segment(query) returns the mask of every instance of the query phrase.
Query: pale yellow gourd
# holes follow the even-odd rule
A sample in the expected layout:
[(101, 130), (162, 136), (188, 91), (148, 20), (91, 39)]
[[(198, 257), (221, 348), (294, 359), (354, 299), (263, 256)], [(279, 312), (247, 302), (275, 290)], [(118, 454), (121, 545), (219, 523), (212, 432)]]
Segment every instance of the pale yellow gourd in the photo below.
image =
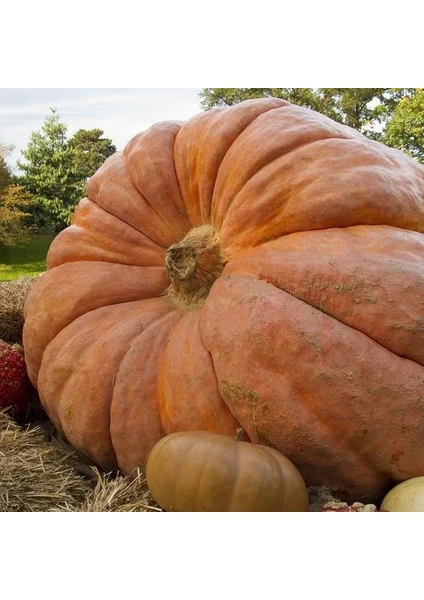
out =
[(420, 476), (405, 481), (397, 485), (385, 496), (381, 505), (380, 510), (392, 512), (424, 512), (424, 476)]

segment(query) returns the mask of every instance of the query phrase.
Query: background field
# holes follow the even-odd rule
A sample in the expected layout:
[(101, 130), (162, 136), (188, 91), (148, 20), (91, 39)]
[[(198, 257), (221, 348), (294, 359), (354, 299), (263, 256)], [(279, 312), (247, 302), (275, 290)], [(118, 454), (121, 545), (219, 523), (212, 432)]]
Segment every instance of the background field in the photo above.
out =
[(45, 271), (46, 267), (45, 260), (48, 249), (54, 237), (54, 234), (39, 234), (34, 236), (26, 243), (18, 246), (10, 247), (0, 247), (0, 281), (10, 281), (25, 276), (29, 277), (37, 275)]

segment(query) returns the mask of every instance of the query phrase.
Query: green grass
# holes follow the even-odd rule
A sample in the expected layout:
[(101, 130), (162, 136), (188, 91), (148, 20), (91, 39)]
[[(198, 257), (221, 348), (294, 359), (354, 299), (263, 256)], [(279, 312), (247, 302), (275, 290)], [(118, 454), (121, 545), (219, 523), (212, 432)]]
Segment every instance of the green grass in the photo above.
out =
[(46, 270), (45, 258), (49, 247), (55, 235), (53, 234), (39, 234), (31, 237), (27, 243), (21, 245), (8, 248), (0, 248), (0, 281), (10, 281), (24, 276), (29, 277), (38, 275)]

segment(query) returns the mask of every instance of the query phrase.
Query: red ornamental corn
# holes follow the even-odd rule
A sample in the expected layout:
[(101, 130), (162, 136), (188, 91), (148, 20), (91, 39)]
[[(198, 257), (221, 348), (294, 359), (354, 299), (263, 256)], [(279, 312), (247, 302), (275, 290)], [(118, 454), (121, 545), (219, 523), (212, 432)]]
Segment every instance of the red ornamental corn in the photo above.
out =
[(0, 409), (10, 408), (10, 414), (13, 415), (21, 414), (28, 409), (31, 398), (31, 386), (29, 381), (25, 362), (21, 348), (17, 345), (11, 346), (2, 340), (0, 340)]

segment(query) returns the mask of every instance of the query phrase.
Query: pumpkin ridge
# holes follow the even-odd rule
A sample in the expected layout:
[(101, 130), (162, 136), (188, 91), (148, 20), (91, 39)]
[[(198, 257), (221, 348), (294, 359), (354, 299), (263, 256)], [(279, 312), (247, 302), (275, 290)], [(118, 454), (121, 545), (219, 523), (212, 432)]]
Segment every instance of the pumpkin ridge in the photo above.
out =
[[(208, 470), (209, 464), (215, 462), (215, 457), (213, 451), (213, 444), (209, 444), (209, 453), (205, 456), (205, 460), (202, 466), (201, 474), (197, 490), (196, 505), (200, 506), (199, 505), (199, 495), (201, 498), (201, 491), (203, 488), (205, 480), (209, 480), (208, 474)], [(227, 508), (226, 506), (225, 511), (228, 511), (231, 504), (232, 498), (232, 494), (229, 494)], [(237, 469), (236, 474), (238, 476), (239, 466), (237, 462)], [(190, 448), (191, 452), (196, 451), (196, 448)], [(231, 489), (233, 490), (233, 486)]]
[(192, 222), (189, 216), (186, 203), (181, 186), (180, 179), (178, 176), (177, 170), (175, 162), (175, 148), (177, 140), (178, 135), (181, 130), (181, 127), (180, 130), (176, 135), (174, 139), (174, 141), (172, 149), (172, 160), (174, 169), (176, 185), (177, 185), (179, 196), (181, 197), (187, 221), (192, 225)]
[(223, 156), (215, 177), (211, 194), (211, 202), (210, 206), (209, 219), (211, 223), (214, 223), (214, 219), (215, 195), (215, 189), (221, 167), (227, 155), (239, 138), (241, 134), (245, 131), (251, 126), (261, 117), (265, 114), (269, 113), (274, 110), (279, 110), (291, 106), (288, 102), (286, 105), (276, 106), (272, 106), (266, 109), (261, 113), (256, 116), (253, 120), (246, 124), (236, 137), (231, 143), (226, 150)]
[[(272, 444), (264, 431), (258, 428), (256, 416), (256, 404), (261, 404), (261, 399), (256, 396), (254, 406), (251, 406), (250, 413), (246, 418), (246, 423), (241, 422), (239, 411), (235, 410), (240, 406), (240, 402), (247, 397), (253, 397), (253, 390), (237, 385), (230, 386), (226, 380), (222, 380), (219, 389), (223, 391), (222, 396), (224, 401), (234, 416), (239, 422), (244, 431), (244, 435), (251, 441), (256, 444), (265, 444), (272, 448), (285, 454), (289, 459), (293, 461), (290, 452), (284, 447), (277, 447)], [(339, 437), (336, 423), (332, 424), (330, 421), (320, 418), (320, 406), (310, 401), (310, 397), (297, 387), (295, 387), (296, 393), (302, 400), (299, 404), (302, 408), (303, 412), (311, 415), (320, 422), (321, 431), (325, 430), (328, 437), (331, 440), (333, 449), (336, 445), (341, 457), (344, 449), (343, 442), (338, 444)], [(314, 451), (326, 452), (328, 446), (325, 440), (320, 445), (317, 440)], [(256, 302), (252, 310), (251, 319), (257, 311)], [(273, 371), (272, 366), (268, 366), (269, 371)], [(228, 403), (224, 396), (228, 399), (232, 398)], [(258, 281), (266, 283), (263, 279)], [(257, 280), (253, 276), (251, 280)], [(301, 469), (301, 460), (299, 462), (300, 467)]]
[(238, 426), (236, 429), (241, 428), (242, 430), (242, 438), (244, 441), (251, 442), (250, 437), (247, 433), (241, 426), (236, 416), (233, 412), (232, 408), (225, 400), (221, 392), (221, 388), (218, 376), (216, 370), (214, 359), (212, 354), (205, 344), (202, 332), (202, 327), (199, 326), (199, 331), (202, 344), (203, 347), (208, 354), (210, 360), (212, 372), (214, 377), (216, 381), (216, 387), (223, 403), (237, 422)]
[[(58, 412), (57, 408), (59, 407), (59, 402), (55, 407), (54, 413), (52, 414), (46, 410), (47, 413), (50, 419), (56, 428), (60, 431), (63, 429), (61, 425), (60, 419), (58, 418), (56, 413)], [(42, 397), (40, 388), (38, 385), (38, 378), (40, 373), (42, 369), (44, 357), (46, 356), (46, 352), (48, 348), (55, 338), (53, 338), (46, 347), (43, 353), (40, 363), (37, 375), (37, 380), (36, 382), (38, 391), (40, 395), (40, 400)], [(62, 398), (63, 391), (68, 382), (69, 378), (63, 378), (61, 384), (59, 388), (58, 398)], [(42, 402), (44, 408), (46, 408), (45, 402)]]
[[(174, 218), (164, 218), (158, 216), (156, 208), (154, 210), (147, 200), (139, 191), (130, 177), (128, 162), (122, 152), (117, 152), (109, 157), (87, 183), (87, 195), (90, 199), (95, 198), (97, 205), (102, 206), (105, 210), (121, 219), (124, 223), (132, 225), (138, 231), (152, 239), (160, 246), (166, 247), (182, 236), (184, 231), (189, 227), (189, 222), (183, 223), (179, 222), (179, 214), (173, 211), (174, 204), (170, 201), (169, 210)], [(162, 180), (157, 178), (157, 174), (150, 172), (149, 176), (153, 186), (160, 186)], [(153, 196), (159, 200), (161, 196)], [(162, 191), (166, 190), (165, 183)]]
[(164, 217), (157, 209), (154, 202), (153, 204), (148, 197), (139, 190), (132, 178), (128, 167), (127, 158), (124, 163), (126, 173), (133, 186), (137, 191), (143, 201), (149, 206), (159, 219), (164, 219)]
[[(235, 498), (235, 492), (237, 488), (237, 484), (240, 484), (240, 469), (241, 465), (240, 450), (240, 444), (237, 442), (241, 442), (241, 440), (236, 439), (237, 443), (235, 447), (235, 454), (237, 458), (234, 462), (235, 464), (235, 469), (233, 481), (236, 483), (232, 485), (231, 493), (232, 492), (228, 499), (228, 503), (224, 510), (228, 512), (232, 511), (232, 506), (234, 502)], [(238, 431), (235, 437), (238, 437), (239, 433)]]
[[(306, 141), (280, 154), (262, 166), (249, 177), (237, 191), (227, 208), (227, 213), (220, 227), (224, 227), (224, 226), (229, 210), (236, 200), (239, 195), (254, 177), (259, 174), (262, 170), (267, 168), (277, 161), (283, 158), (292, 158), (295, 153), (302, 150), (307, 146), (311, 147), (317, 144), (320, 144), (331, 141), (342, 140), (349, 142), (362, 142), (364, 146), (369, 146), (366, 140), (364, 141), (355, 137), (344, 136), (342, 135), (338, 136), (333, 135), (311, 141)], [(272, 239), (280, 237), (282, 234), (277, 233)], [(271, 239), (267, 239), (260, 242), (265, 243)], [(290, 231), (290, 233), (294, 233), (298, 230), (294, 231)], [(237, 208), (240, 209), (244, 204)], [(324, 230), (329, 227), (323, 227)]]
[(285, 492), (286, 491), (284, 483), (285, 483), (283, 472), (279, 463), (276, 459), (272, 452), (267, 452), (266, 446), (260, 445), (262, 444), (257, 444), (257, 449), (262, 453), (269, 459), (271, 459), (271, 463), (275, 464), (277, 468), (277, 472), (279, 473), (280, 479), (283, 488)]
[[(124, 360), (130, 350), (132, 345), (137, 342), (138, 338), (144, 334), (150, 328), (159, 324), (162, 320), (166, 320), (173, 311), (170, 306), (168, 311), (161, 314), (155, 319), (151, 321), (140, 331), (134, 336), (129, 345), (126, 351), (122, 356), (122, 358), (118, 367), (116, 370), (116, 375), (120, 374), (119, 373), (122, 361)], [(172, 331), (171, 334), (172, 336)]]
[[(177, 500), (178, 496), (182, 493), (184, 496), (184, 487), (181, 491), (178, 484), (184, 479), (180, 476), (184, 466), (184, 460), (177, 461), (177, 465), (173, 464), (173, 468), (172, 475), (174, 481), (174, 485), (172, 490), (174, 499)], [(170, 439), (161, 438), (165, 441), (162, 442), (164, 449), (168, 444)], [(167, 509), (170, 511), (176, 511), (175, 507), (171, 506)], [(188, 448), (185, 453), (185, 458), (190, 452), (191, 448)]]
[[(242, 105), (227, 107), (217, 107), (194, 116), (185, 122), (175, 137), (174, 150), (174, 161), (180, 193), (186, 207), (192, 227), (197, 227), (212, 221), (211, 217), (216, 176), (227, 153), (234, 141), (249, 124), (262, 114), (289, 104), (286, 100), (275, 98), (263, 98), (249, 101)], [(206, 170), (207, 187), (211, 185), (207, 192), (207, 207), (205, 201), (203, 182)], [(232, 141), (227, 139), (225, 127), (230, 122), (231, 137), (236, 136)], [(193, 151), (199, 154), (202, 160), (196, 160), (189, 165)], [(215, 153), (211, 153), (208, 148), (215, 148)], [(190, 145), (194, 138), (196, 141), (195, 145)], [(251, 114), (259, 111), (259, 115), (254, 116)], [(191, 171), (190, 176), (187, 171), (187, 166)], [(189, 154), (188, 162), (184, 157)], [(182, 192), (184, 188), (187, 196)], [(211, 182), (211, 170), (213, 173)]]
[(222, 218), (221, 231), (223, 245), (231, 255), (240, 250), (289, 233), (335, 227), (355, 226), (360, 224), (377, 226), (383, 224), (417, 232), (424, 233), (424, 205), (421, 197), (423, 193), (422, 165), (404, 164), (405, 158), (400, 151), (390, 148), (379, 148), (378, 143), (371, 144), (365, 139), (333, 137), (301, 145), (269, 162), (247, 179), (234, 197)]
[(249, 247), (240, 249), (237, 254), (254, 249), (260, 249), (261, 247), (285, 237), (295, 234), (308, 233), (309, 231), (313, 232), (337, 230), (346, 230), (358, 227), (370, 226), (371, 227), (390, 227), (402, 231), (416, 233), (422, 233), (414, 229), (408, 229), (394, 225), (381, 222), (369, 224), (365, 223), (360, 223), (341, 225), (327, 227), (325, 226), (314, 228), (309, 227), (305, 230), (298, 230), (281, 233), (276, 233), (270, 237), (262, 240), (255, 244), (250, 245)]
[(85, 319), (87, 314), (91, 316), (98, 311), (102, 311), (106, 308), (121, 305), (119, 304), (127, 305), (131, 303), (133, 304), (140, 303), (144, 302), (146, 300), (150, 300), (154, 298), (145, 298), (140, 300), (131, 300), (120, 302), (113, 302), (109, 304), (103, 304), (90, 310), (80, 314), (78, 316), (61, 327), (60, 331), (51, 339), (45, 347), (42, 358), (40, 362), (40, 369), (43, 362), (44, 355), (49, 348), (52, 343), (56, 340), (56, 337), (66, 331), (68, 327), (72, 326), (79, 321)]
[[(241, 273), (272, 282), (274, 286), (303, 300), (310, 305), (367, 335), (399, 356), (404, 357), (424, 366), (424, 349), (421, 344), (424, 327), (418, 297), (424, 289), (424, 271), (418, 257), (424, 250), (424, 238), (418, 233), (384, 225), (376, 229), (367, 225), (306, 232), (297, 232), (240, 252), (226, 268), (225, 274)], [(398, 299), (403, 290), (407, 295), (412, 292), (412, 299), (403, 308)], [(386, 274), (391, 268), (394, 276), (387, 281)], [(417, 291), (419, 295), (412, 301)]]
[[(388, 469), (384, 470), (379, 467), (373, 447), (367, 448), (362, 437), (358, 436), (350, 437), (348, 446), (349, 450), (348, 457), (342, 462), (336, 463), (333, 468), (338, 473), (353, 464), (356, 472), (359, 464), (362, 468), (365, 474), (372, 465), (372, 478), (380, 477), (383, 481), (390, 473)], [(321, 430), (325, 431), (333, 449), (337, 449), (337, 453), (341, 458), (346, 452), (346, 446), (344, 440), (340, 438), (340, 434), (338, 428), (338, 424), (320, 418), (320, 407), (309, 400), (307, 395), (298, 390), (298, 394), (302, 397), (302, 407), (320, 421)], [(292, 461), (296, 461), (296, 465), (302, 473), (304, 469), (301, 456), (291, 456), (289, 451), (286, 456)], [(327, 447), (325, 442), (320, 445), (319, 440), (315, 440), (315, 444), (312, 445), (312, 450), (326, 453)], [(270, 448), (277, 449), (270, 444)]]
[[(105, 210), (96, 203), (85, 197), (79, 203), (74, 212), (71, 225), (56, 236), (50, 246), (46, 259), (46, 265), (48, 270), (67, 262), (79, 262), (106, 261), (129, 266), (163, 266), (164, 249), (150, 238), (135, 228)], [(115, 244), (116, 240), (122, 240), (122, 244)]]
[[(126, 300), (108, 303), (104, 303), (96, 307), (78, 315), (75, 319), (71, 320), (62, 327), (59, 333), (64, 330), (69, 326), (81, 319), (87, 315), (93, 315), (97, 311), (101, 310), (107, 307), (111, 307), (121, 305), (127, 305), (131, 303), (135, 304), (138, 303), (142, 303), (146, 301), (153, 300), (158, 298), (161, 296), (153, 296), (134, 300)], [(46, 347), (46, 350), (50, 343), (55, 340), (56, 335), (49, 343)], [(64, 264), (69, 264), (68, 262)], [(115, 262), (111, 264), (116, 264)]]
[[(47, 347), (62, 330), (84, 315), (106, 306), (121, 305), (156, 298), (158, 293), (166, 288), (166, 279), (163, 285), (155, 275), (160, 272), (158, 267), (144, 267), (121, 265), (114, 263), (108, 263), (112, 268), (112, 272), (105, 269), (100, 264), (94, 276), (89, 276), (91, 265), (90, 261), (75, 261), (62, 264), (46, 272), (33, 286), (31, 298), (24, 308), (25, 324), (23, 335), (26, 347), (26, 357), (29, 363), (28, 372), (33, 385), (37, 386), (37, 376), (43, 355)], [(109, 277), (116, 277), (118, 271), (125, 276), (125, 282), (118, 292), (112, 290), (109, 294), (105, 292), (102, 296), (98, 296), (98, 289), (106, 282)], [(48, 295), (52, 302), (61, 306), (52, 316), (46, 312), (44, 300)], [(150, 279), (152, 294), (147, 297), (144, 284), (146, 279)], [(137, 272), (137, 284), (132, 283), (131, 278), (127, 276), (129, 270)], [(144, 274), (146, 269), (153, 273), (152, 279)], [(125, 295), (123, 299), (116, 300), (117, 293)], [(88, 286), (80, 283), (85, 282), (89, 277), (90, 281)], [(70, 304), (66, 302), (67, 297), (73, 299)], [(40, 327), (41, 334), (35, 330)], [(77, 277), (80, 281), (76, 285)], [(160, 279), (165, 279), (163, 275)], [(69, 280), (70, 284), (65, 284)]]
[[(184, 121), (179, 121), (175, 120), (173, 121), (164, 121), (153, 125), (146, 130), (135, 136), (128, 142), (123, 151), (124, 158), (127, 158), (127, 163), (128, 165), (132, 153), (137, 151), (132, 148), (134, 140), (152, 132), (158, 127), (163, 126), (175, 125), (179, 128), (175, 133), (172, 145), (170, 149), (170, 156), (172, 164), (173, 174), (173, 182), (176, 186), (178, 190), (178, 194), (180, 202), (176, 208), (180, 216), (184, 220), (191, 225), (180, 187), (175, 166), (174, 154), (175, 140), (181, 128), (185, 123)], [(127, 169), (130, 180), (131, 180), (136, 188), (149, 204), (153, 208), (155, 208), (146, 194), (141, 191), (131, 177), (129, 170)], [(160, 215), (163, 218), (167, 218)]]
[[(126, 351), (123, 355), (116, 370), (114, 378), (116, 382), (119, 378), (122, 365), (133, 348), (139, 341), (141, 337), (147, 333), (150, 329), (159, 327), (162, 322), (166, 323), (169, 320), (175, 319), (178, 312), (180, 312), (181, 319), (184, 315), (183, 311), (177, 311), (171, 306), (169, 306), (167, 311), (152, 321), (133, 337)], [(109, 430), (111, 437), (113, 450), (118, 457), (119, 455), (118, 448), (115, 447), (113, 429), (112, 424), (113, 418), (113, 414), (115, 410), (115, 404), (116, 388), (114, 385), (109, 410)], [(155, 378), (157, 386), (156, 393), (159, 394), (159, 389), (161, 376), (160, 367), (159, 367)], [(162, 416), (159, 410), (157, 410), (157, 416), (162, 435), (164, 432), (162, 420)], [(173, 329), (179, 324), (180, 319), (176, 319), (168, 334), (168, 340), (172, 333)], [(159, 358), (159, 363), (161, 362), (167, 342), (163, 346)], [(161, 404), (157, 395), (154, 403), (156, 408)], [(115, 443), (119, 444), (119, 440)]]
[[(343, 135), (341, 132), (340, 135), (336, 135), (332, 134), (322, 138), (310, 141), (308, 140), (296, 145), (288, 150), (285, 150), (280, 154), (264, 164), (257, 170), (249, 176), (237, 190), (232, 199), (227, 206), (226, 215), (221, 224), (221, 228), (223, 227), (230, 209), (239, 195), (250, 181), (254, 177), (264, 169), (272, 165), (276, 161), (284, 157), (285, 158), (289, 157), (291, 159), (293, 154), (307, 146), (313, 146), (316, 144), (330, 141), (341, 140), (362, 142), (366, 145), (366, 140), (364, 141), (354, 136)], [(282, 110), (289, 107), (280, 107), (279, 110)], [(257, 118), (261, 117), (263, 115), (259, 115)]]
[(338, 322), (342, 325), (351, 329), (366, 337), (381, 348), (403, 360), (411, 362), (418, 366), (423, 366), (419, 362), (399, 354), (384, 345), (367, 333), (341, 320), (334, 315), (327, 312), (320, 307), (308, 303), (307, 301), (300, 298), (293, 293), (285, 289), (273, 281), (268, 277), (255, 276), (248, 274), (240, 273), (238, 273), (244, 277), (248, 277), (260, 281), (286, 293), (300, 302)]
[[(119, 216), (109, 208), (109, 210), (95, 199), (101, 191), (98, 188), (95, 193), (90, 195), (89, 184), (87, 185), (86, 197), (98, 207), (103, 210), (108, 214), (116, 218), (143, 235), (159, 248), (162, 249), (166, 247), (154, 239), (144, 231), (143, 231), (128, 219), (123, 217), (123, 215)], [(163, 217), (157, 211), (141, 193), (135, 185), (130, 176), (126, 159), (123, 152), (115, 154), (120, 154), (122, 159), (122, 166), (134, 191), (135, 191), (139, 201), (144, 201), (160, 220), (163, 221)], [(99, 170), (105, 167), (106, 161), (103, 166)]]
[[(380, 468), (373, 459), (374, 455), (373, 448), (368, 449), (364, 447), (362, 439), (358, 437), (349, 439), (349, 453), (347, 458), (345, 457), (346, 451), (346, 445), (340, 435), (337, 422), (333, 424), (327, 420), (323, 420), (320, 414), (320, 406), (311, 402), (306, 394), (296, 387), (296, 392), (302, 399), (299, 404), (302, 408), (303, 413), (307, 413), (320, 422), (321, 435), (322, 439), (308, 440), (308, 451), (325, 458), (328, 451), (328, 444), (331, 444), (332, 451), (341, 457), (338, 462), (333, 464), (333, 476), (345, 470), (349, 464), (355, 466), (356, 471), (361, 464), (364, 474), (369, 469), (371, 464), (373, 477), (380, 475), (382, 479), (386, 479), (389, 471)], [(282, 444), (276, 448), (268, 439), (264, 440), (263, 431), (261, 436), (252, 436), (252, 443), (259, 445), (267, 444), (270, 448), (282, 453), (291, 461), (295, 463), (300, 472), (307, 472), (309, 466), (307, 461), (304, 465), (301, 455), (297, 454), (292, 455), (289, 449)], [(247, 418), (248, 428), (250, 423), (255, 427), (255, 414), (253, 413)], [(310, 485), (319, 485), (310, 476), (306, 478)], [(337, 481), (337, 475), (334, 479), (333, 484)], [(325, 431), (326, 436), (322, 435)]]
[[(166, 220), (163, 214), (158, 211), (154, 202), (152, 203), (149, 198), (140, 191), (131, 177), (130, 170), (129, 172), (127, 161), (125, 161), (125, 170), (127, 174), (129, 179), (139, 194), (142, 200), (147, 204), (160, 220)], [(187, 214), (186, 208), (184, 202), (183, 203), (184, 214), (179, 214), (189, 222), (190, 221)], [(136, 227), (133, 227), (138, 231), (150, 239), (152, 239), (146, 234), (140, 230)], [(166, 247), (161, 245), (155, 242), (161, 248)], [(174, 165), (174, 172), (175, 170), (175, 163)]]
[[(101, 205), (92, 198), (87, 196), (87, 199), (94, 204), (101, 210), (107, 214), (117, 219), (133, 229), (144, 236), (162, 251), (165, 247), (158, 242), (152, 238), (146, 233), (127, 220), (123, 219)], [(71, 221), (71, 226), (73, 225)], [(80, 225), (77, 226), (81, 227)], [(137, 191), (139, 194), (138, 190)]]
[[(63, 417), (68, 409), (72, 409), (74, 405), (69, 405), (69, 393), (67, 397), (65, 393), (68, 386), (72, 386), (71, 392), (75, 383), (72, 379), (75, 372), (70, 372), (68, 377), (58, 378), (60, 383), (60, 393), (55, 394), (57, 401), (53, 403), (49, 410), (50, 403), (48, 401), (46, 406), (47, 412), (54, 423), (57, 423), (56, 414), (59, 415), (58, 421), (61, 425), (59, 429), (64, 430), (70, 424)], [(104, 409), (104, 417), (109, 419), (109, 423), (105, 430), (108, 435), (108, 444), (115, 457), (114, 460), (116, 464), (116, 453), (111, 434), (110, 425), (110, 421), (111, 407), (114, 393), (115, 375), (111, 374), (116, 371), (121, 364), (126, 352), (121, 357), (117, 356), (116, 365), (115, 369), (110, 375), (109, 381), (106, 386), (108, 391), (101, 404)], [(65, 341), (69, 344), (69, 340), (74, 340), (80, 338), (80, 333), (78, 333), (78, 321), (84, 321), (80, 328), (84, 329), (84, 324), (87, 320), (86, 313), (66, 327), (62, 329), (58, 335), (49, 343), (43, 355), (41, 363), (40, 372), (43, 380), (47, 381), (47, 377), (43, 377), (43, 367), (46, 367), (48, 373), (48, 363), (44, 363), (49, 357), (48, 353), (51, 349), (51, 345), (57, 341), (58, 336), (65, 337)], [(140, 307), (147, 301), (154, 307), (158, 305), (158, 298), (133, 301), (133, 308), (128, 311), (128, 319), (132, 325), (129, 336), (125, 335), (124, 338), (129, 338), (129, 345), (131, 346), (138, 334), (135, 327), (140, 318), (143, 313)], [(107, 339), (111, 328), (115, 330), (119, 328), (119, 322), (115, 319), (111, 327), (107, 328), (100, 321), (100, 339)], [(109, 308), (119, 305), (115, 304), (98, 308), (97, 312), (107, 313)], [(89, 433), (86, 426), (79, 431), (80, 436)], [(110, 462), (106, 465), (100, 462), (101, 466), (107, 470), (111, 468)], [(165, 304), (161, 303), (168, 315), (173, 313), (167, 309)], [(93, 337), (91, 347), (96, 344), (98, 340)], [(66, 400), (65, 405), (69, 408), (64, 408), (62, 398)], [(71, 337), (67, 333), (72, 326)], [(68, 436), (67, 431), (63, 432), (72, 440), (72, 436)], [(95, 333), (91, 326), (91, 334)], [(62, 427), (65, 423), (66, 427)]]
[[(205, 347), (201, 338), (200, 325), (200, 310), (194, 311), (185, 311), (183, 316), (174, 327), (162, 354), (160, 368), (160, 394), (158, 402), (164, 431), (169, 433), (181, 430), (201, 430), (218, 432), (231, 435), (239, 425), (221, 396), (211, 355)], [(184, 405), (184, 414), (180, 409)], [(191, 377), (186, 377), (189, 372)]]

